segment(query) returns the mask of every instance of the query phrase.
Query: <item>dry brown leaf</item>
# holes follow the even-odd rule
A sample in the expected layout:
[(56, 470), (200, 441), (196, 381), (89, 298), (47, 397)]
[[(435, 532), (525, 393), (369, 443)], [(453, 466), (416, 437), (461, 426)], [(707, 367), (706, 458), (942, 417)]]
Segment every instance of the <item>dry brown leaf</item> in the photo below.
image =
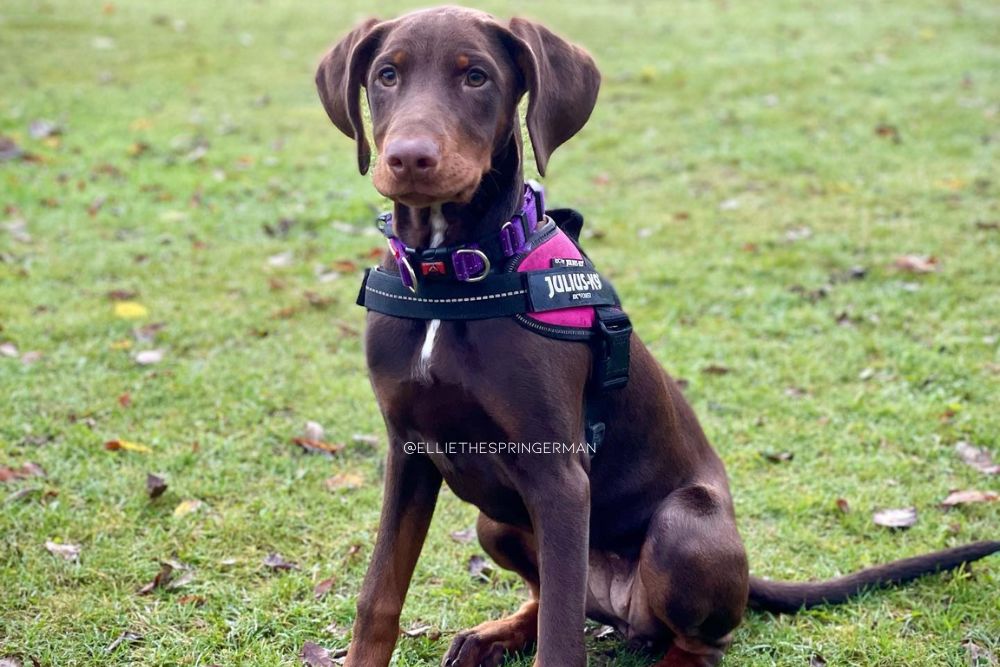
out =
[(324, 485), (328, 491), (335, 491), (343, 489), (352, 489), (359, 488), (363, 485), (364, 481), (362, 476), (356, 473), (347, 472), (337, 474), (325, 480)]
[(40, 466), (32, 462), (27, 462), (16, 468), (12, 468), (5, 466), (0, 466), (0, 482), (5, 482), (33, 477), (45, 477), (46, 473)]
[(878, 511), (874, 513), (873, 520), (875, 524), (881, 526), (893, 529), (904, 529), (912, 527), (917, 522), (917, 511), (915, 507), (907, 507), (909, 508), (887, 509)]
[(474, 577), (489, 580), (489, 576), (492, 572), (493, 568), (483, 556), (477, 554), (470, 557), (467, 566), (468, 572)]
[(192, 605), (198, 607), (205, 605), (206, 600), (204, 596), (192, 594), (186, 594), (178, 597), (177, 602), (183, 605)]
[(163, 478), (148, 472), (146, 482), (146, 487), (149, 498), (154, 499), (162, 495), (167, 490), (168, 485)]
[(327, 443), (317, 440), (307, 439), (309, 438), (295, 437), (292, 442), (302, 448), (305, 452), (312, 453), (318, 453), (330, 456), (335, 455), (344, 445)]
[(1000, 464), (995, 464), (992, 459), (990, 452), (984, 448), (979, 448), (966, 441), (959, 441), (955, 446), (955, 450), (959, 456), (966, 464), (987, 475), (995, 475), (1000, 473)]
[(919, 274), (936, 272), (939, 268), (939, 262), (937, 258), (933, 256), (911, 255), (903, 255), (897, 257), (894, 261), (894, 267), (902, 271)]
[(70, 543), (59, 543), (51, 541), (45, 541), (45, 547), (51, 554), (59, 556), (67, 560), (76, 560), (79, 556), (82, 547), (78, 544)]
[(109, 451), (117, 451), (121, 450), (139, 453), (151, 453), (152, 449), (142, 444), (122, 439), (106, 441), (104, 445), (105, 449)]
[(267, 555), (263, 561), (264, 565), (272, 569), (286, 571), (294, 569), (299, 569), (299, 567), (296, 563), (285, 560), (283, 556), (275, 552), (272, 552)]
[(333, 663), (328, 650), (313, 642), (307, 641), (303, 645), (300, 654), (300, 658), (303, 664), (309, 667), (333, 667)]
[(332, 588), (335, 582), (335, 579), (331, 577), (323, 580), (316, 584), (314, 588), (314, 597), (318, 600), (325, 596)]
[(417, 624), (401, 630), (402, 634), (408, 637), (415, 638), (425, 636), (433, 640), (439, 637), (440, 633), (431, 630), (432, 626), (424, 624)]
[(701, 369), (702, 373), (713, 375), (724, 375), (729, 373), (732, 371), (729, 367), (719, 364), (711, 364)]
[(336, 260), (330, 265), (333, 270), (340, 273), (352, 273), (358, 271), (358, 267), (357, 263), (351, 260)]
[(838, 510), (845, 514), (850, 512), (850, 508), (849, 502), (846, 499), (842, 498), (838, 498), (835, 503)]
[(995, 501), (1000, 498), (1000, 494), (992, 491), (966, 490), (956, 490), (949, 493), (949, 495), (941, 502), (941, 506), (948, 508), (965, 504), (989, 502)]
[(147, 595), (156, 589), (165, 587), (172, 579), (174, 570), (173, 566), (167, 562), (162, 562), (159, 570), (152, 580), (140, 588), (137, 592), (138, 595)]
[(476, 539), (476, 532), (474, 528), (465, 528), (467, 529), (457, 530), (450, 533), (450, 537), (455, 541), (461, 544), (466, 544), (471, 542)]

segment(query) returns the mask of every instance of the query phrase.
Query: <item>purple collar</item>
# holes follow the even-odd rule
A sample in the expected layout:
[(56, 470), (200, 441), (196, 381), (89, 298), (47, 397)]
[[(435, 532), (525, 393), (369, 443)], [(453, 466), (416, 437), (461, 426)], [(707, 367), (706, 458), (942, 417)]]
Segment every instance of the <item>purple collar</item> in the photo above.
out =
[(397, 265), (402, 283), (415, 294), (419, 282), (425, 279), (439, 280), (448, 279), (464, 282), (476, 282), (485, 278), (494, 266), (499, 269), (504, 261), (524, 251), (528, 240), (544, 218), (544, 194), (542, 186), (532, 180), (525, 184), (522, 208), (496, 232), (471, 243), (420, 250), (406, 246), (393, 232), (392, 213), (384, 213), (378, 217), (378, 226), (386, 238), (389, 249)]

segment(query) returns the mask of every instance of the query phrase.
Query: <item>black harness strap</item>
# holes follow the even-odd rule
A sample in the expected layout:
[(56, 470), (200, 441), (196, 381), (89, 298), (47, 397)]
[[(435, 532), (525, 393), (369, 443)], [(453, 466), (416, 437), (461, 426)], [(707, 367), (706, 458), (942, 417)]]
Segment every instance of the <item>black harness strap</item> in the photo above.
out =
[(619, 303), (613, 287), (594, 270), (584, 267), (560, 267), (535, 271), (499, 273), (490, 274), (480, 282), (464, 283), (455, 281), (423, 283), (416, 294), (405, 286), (398, 276), (376, 268), (367, 270), (356, 303), (370, 310), (398, 317), (415, 319), (470, 320), (509, 316), (520, 313), (543, 312), (578, 306), (611, 306)]

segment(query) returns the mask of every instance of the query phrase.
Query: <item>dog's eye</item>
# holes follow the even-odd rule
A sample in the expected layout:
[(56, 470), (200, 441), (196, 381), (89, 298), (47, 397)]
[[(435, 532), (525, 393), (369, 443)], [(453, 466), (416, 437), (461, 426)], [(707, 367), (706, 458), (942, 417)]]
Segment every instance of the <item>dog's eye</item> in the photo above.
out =
[(480, 87), (486, 83), (487, 79), (487, 75), (481, 69), (471, 69), (466, 73), (465, 84), (471, 87)]
[(381, 69), (378, 74), (378, 78), (381, 84), (388, 87), (394, 86), (397, 82), (397, 75), (396, 70), (392, 67), (387, 66)]

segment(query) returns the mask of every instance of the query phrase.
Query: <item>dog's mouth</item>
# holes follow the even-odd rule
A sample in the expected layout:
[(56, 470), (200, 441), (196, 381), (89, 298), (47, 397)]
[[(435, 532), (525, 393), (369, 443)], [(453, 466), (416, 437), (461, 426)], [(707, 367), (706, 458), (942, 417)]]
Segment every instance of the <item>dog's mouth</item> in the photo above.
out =
[(450, 203), (466, 204), (470, 201), (478, 188), (480, 179), (476, 178), (473, 182), (458, 187), (436, 188), (432, 189), (424, 188), (412, 183), (395, 183), (389, 184), (379, 183), (380, 179), (376, 178), (375, 183), (376, 190), (386, 197), (397, 203), (414, 208), (422, 208)]

